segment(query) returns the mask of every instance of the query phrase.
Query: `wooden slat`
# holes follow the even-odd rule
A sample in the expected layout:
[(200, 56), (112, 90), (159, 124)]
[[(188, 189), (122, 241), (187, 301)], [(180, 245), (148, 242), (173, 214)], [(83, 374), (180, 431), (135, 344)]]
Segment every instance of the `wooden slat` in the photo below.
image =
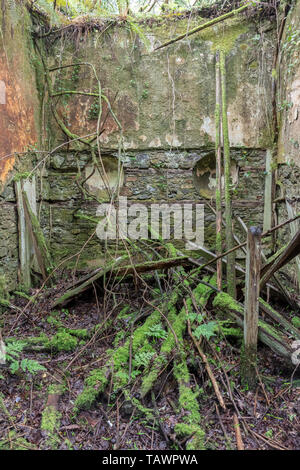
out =
[(261, 229), (258, 227), (251, 227), (248, 229), (247, 244), (246, 275), (245, 290), (244, 319), (244, 350), (242, 358), (243, 366), (243, 378), (250, 388), (254, 388), (256, 384), (256, 372), (258, 329), (259, 303), (259, 289), (261, 258)]

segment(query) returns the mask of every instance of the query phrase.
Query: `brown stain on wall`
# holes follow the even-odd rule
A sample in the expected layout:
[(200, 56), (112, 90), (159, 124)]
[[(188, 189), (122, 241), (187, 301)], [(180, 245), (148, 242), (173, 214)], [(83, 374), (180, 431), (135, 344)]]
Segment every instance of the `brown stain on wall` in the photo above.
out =
[[(97, 127), (97, 117), (95, 114), (91, 119), (90, 111), (92, 106), (97, 102), (97, 98), (88, 97), (86, 96), (76, 95), (70, 97), (67, 106), (58, 101), (56, 108), (61, 119), (73, 134), (80, 135), (87, 135), (96, 131)], [(136, 129), (136, 122), (138, 115), (138, 105), (132, 101), (128, 95), (124, 94), (115, 99), (116, 94), (110, 90), (105, 93), (109, 100), (114, 111), (117, 116), (124, 131), (132, 129)], [(100, 127), (101, 132), (101, 141), (106, 141), (112, 133), (119, 132), (119, 128), (110, 111), (106, 102), (102, 99), (102, 111)]]
[(22, 79), (16, 71), (18, 68), (18, 61), (14, 60), (12, 64), (8, 64), (4, 52), (0, 58), (0, 80), (5, 83), (6, 91), (6, 104), (0, 104), (0, 182), (5, 183), (9, 173), (13, 168), (15, 160), (15, 153), (24, 152), (31, 145), (37, 141), (37, 132), (34, 117), (34, 106), (36, 106), (36, 101), (29, 97), (26, 92), (26, 88), (22, 82)]
[(12, 18), (11, 11), (7, 3), (2, 0), (0, 14), (1, 33), (0, 38), (0, 81), (1, 85), (0, 108), (0, 185), (4, 184), (7, 180), (10, 172), (14, 166), (16, 154), (26, 151), (38, 141), (38, 123), (36, 118), (39, 107), (35, 71), (31, 61), (32, 52), (29, 33), (30, 22), (25, 9), (20, 6), (14, 12), (17, 17)]

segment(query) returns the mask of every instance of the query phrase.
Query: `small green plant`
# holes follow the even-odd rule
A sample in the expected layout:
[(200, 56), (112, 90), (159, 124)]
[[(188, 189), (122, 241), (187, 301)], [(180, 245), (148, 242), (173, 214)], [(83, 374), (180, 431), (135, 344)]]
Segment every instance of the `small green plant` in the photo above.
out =
[(157, 324), (152, 326), (151, 326), (146, 334), (148, 337), (152, 337), (160, 339), (166, 339), (167, 335), (166, 331), (163, 329), (162, 324)]
[(296, 316), (294, 316), (291, 320), (291, 321), (294, 327), (295, 326), (296, 328), (300, 328), (300, 318)]
[(214, 336), (218, 328), (218, 323), (214, 321), (210, 321), (210, 322), (199, 325), (195, 330), (193, 334), (198, 340), (202, 336), (206, 338), (208, 340), (213, 336)]
[(144, 89), (141, 95), (142, 99), (147, 99), (149, 95), (149, 91), (146, 89)]
[(153, 352), (139, 352), (141, 353), (137, 353), (134, 358), (135, 366), (138, 367), (142, 367), (140, 366), (147, 367), (152, 358), (155, 353)]
[(297, 415), (296, 413), (292, 413), (288, 415), (288, 418), (290, 422), (293, 422)]
[(99, 111), (100, 109), (99, 104), (100, 103), (95, 101), (91, 106), (88, 112), (88, 119), (90, 120), (94, 120), (98, 119)]
[(26, 344), (25, 342), (19, 341), (14, 340), (14, 341), (8, 343), (5, 348), (5, 360), (9, 365), (9, 369), (12, 374), (14, 374), (20, 370), (24, 372), (27, 372), (33, 375), (39, 371), (46, 370), (45, 367), (38, 363), (37, 361), (25, 358), (21, 359), (21, 354)]
[(268, 438), (272, 438), (273, 436), (273, 431), (274, 430), (270, 429), (265, 432), (265, 436)]
[(279, 104), (278, 105), (278, 111), (282, 111), (286, 109), (290, 109), (291, 108), (293, 104), (292, 102), (287, 102), (289, 101), (285, 100), (283, 101)]

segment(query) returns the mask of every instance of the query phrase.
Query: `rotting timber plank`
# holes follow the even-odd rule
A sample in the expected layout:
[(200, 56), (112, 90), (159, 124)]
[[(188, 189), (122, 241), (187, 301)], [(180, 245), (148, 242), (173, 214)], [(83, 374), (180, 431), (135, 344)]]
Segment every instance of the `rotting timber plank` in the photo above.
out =
[(256, 374), (257, 352), (259, 303), (259, 287), (261, 260), (261, 229), (258, 227), (252, 227), (248, 228), (247, 245), (246, 276), (245, 289), (244, 322), (244, 350), (241, 358), (242, 374), (243, 380), (248, 384), (251, 389), (254, 389), (256, 385)]
[(160, 269), (167, 269), (173, 267), (190, 263), (187, 256), (182, 256), (154, 261), (150, 261), (134, 265), (119, 266), (120, 264), (128, 258), (126, 254), (125, 256), (119, 258), (104, 268), (96, 270), (96, 273), (84, 277), (84, 282), (83, 282), (75, 287), (66, 291), (62, 296), (55, 300), (52, 306), (53, 308), (61, 304), (65, 304), (71, 300), (71, 299), (92, 287), (93, 283), (103, 277), (108, 272), (114, 273), (119, 276), (124, 276), (131, 275), (135, 273), (143, 273)]
[(36, 256), (38, 264), (42, 274), (44, 280), (46, 280), (52, 268), (52, 264), (51, 259), (45, 238), (41, 228), (37, 217), (32, 210), (29, 202), (28, 197), (24, 190), (22, 193), (24, 208), (26, 223), (33, 243)]
[[(284, 358), (288, 364), (292, 366), (291, 357), (293, 352), (291, 346), (289, 345), (288, 338), (281, 333), (276, 329), (262, 320), (260, 319), (258, 323), (258, 339), (278, 355)], [(236, 301), (228, 294), (222, 292), (216, 295), (213, 301), (213, 307), (221, 313), (232, 318), (237, 324), (237, 325), (243, 329), (244, 321), (244, 309), (243, 305)]]
[(31, 286), (30, 261), (30, 246), (29, 241), (30, 239), (27, 227), (26, 226), (25, 211), (23, 199), (22, 194), (22, 184), (21, 180), (17, 180), (19, 181), (15, 181), (15, 191), (17, 204), (18, 220), (18, 234), (19, 240), (18, 244), (19, 248), (20, 276), (20, 281), (23, 286), (28, 290)]
[(260, 283), (261, 287), (262, 288), (274, 273), (284, 266), (290, 261), (300, 254), (300, 229), (295, 235), (281, 254), (274, 262), (266, 271), (263, 276)]

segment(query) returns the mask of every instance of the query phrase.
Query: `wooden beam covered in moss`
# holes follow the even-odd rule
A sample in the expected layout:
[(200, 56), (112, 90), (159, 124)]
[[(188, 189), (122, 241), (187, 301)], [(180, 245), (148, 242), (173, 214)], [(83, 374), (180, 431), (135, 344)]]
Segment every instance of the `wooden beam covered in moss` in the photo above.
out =
[(42, 274), (44, 281), (48, 277), (53, 267), (51, 258), (49, 250), (42, 230), (39, 221), (37, 217), (32, 210), (29, 202), (28, 197), (24, 190), (22, 193), (25, 214), (26, 224), (32, 240), (38, 264)]
[[(278, 355), (284, 358), (288, 364), (292, 366), (291, 360), (292, 350), (291, 346), (289, 344), (288, 338), (272, 326), (262, 320), (259, 320), (258, 325), (258, 339)], [(238, 302), (228, 294), (224, 293), (218, 293), (214, 299), (213, 306), (217, 311), (232, 318), (236, 322), (239, 327), (243, 329), (244, 323), (244, 306)]]

